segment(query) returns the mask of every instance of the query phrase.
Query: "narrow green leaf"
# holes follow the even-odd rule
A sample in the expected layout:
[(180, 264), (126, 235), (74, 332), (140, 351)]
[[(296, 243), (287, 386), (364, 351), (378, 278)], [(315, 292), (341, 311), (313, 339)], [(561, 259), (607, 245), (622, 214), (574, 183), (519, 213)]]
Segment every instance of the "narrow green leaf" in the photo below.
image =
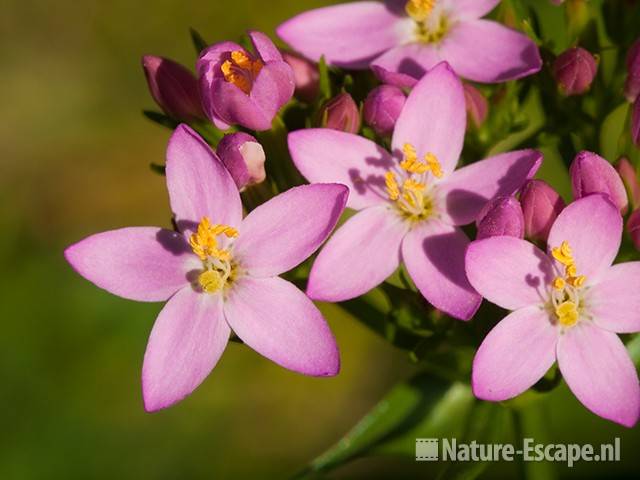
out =
[(320, 101), (328, 100), (332, 96), (330, 75), (328, 67), (324, 56), (322, 56), (318, 64), (319, 74), (319, 89), (320, 93), (319, 97)]
[(625, 132), (626, 121), (629, 109), (629, 102), (624, 102), (617, 107), (606, 116), (602, 124), (600, 131), (600, 145), (601, 155), (610, 161), (614, 161), (619, 156), (620, 150), (619, 149), (621, 138)]
[(198, 31), (193, 28), (189, 28), (190, 36), (194, 47), (198, 56), (201, 52), (208, 47), (208, 44), (200, 34)]
[(162, 113), (155, 111), (147, 110), (143, 110), (143, 115), (148, 119), (155, 123), (167, 128), (175, 129), (179, 123), (173, 119)]

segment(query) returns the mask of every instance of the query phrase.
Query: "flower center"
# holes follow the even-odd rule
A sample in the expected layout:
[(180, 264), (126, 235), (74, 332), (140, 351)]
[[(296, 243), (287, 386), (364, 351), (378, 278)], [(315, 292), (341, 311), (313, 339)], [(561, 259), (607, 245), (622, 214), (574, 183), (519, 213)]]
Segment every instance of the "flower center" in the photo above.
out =
[(219, 248), (217, 236), (223, 235), (228, 238), (234, 238), (238, 236), (238, 231), (234, 228), (226, 225), (216, 224), (212, 224), (208, 217), (203, 217), (198, 226), (196, 233), (193, 233), (189, 239), (190, 245), (193, 251), (203, 262), (203, 270), (198, 277), (198, 282), (203, 291), (207, 293), (214, 293), (221, 289), (231, 280), (234, 273), (234, 269), (230, 250)]
[(553, 288), (551, 297), (555, 314), (561, 326), (566, 327), (570, 327), (576, 324), (579, 319), (580, 311), (583, 307), (581, 299), (580, 290), (587, 278), (583, 275), (578, 275), (576, 265), (572, 253), (572, 249), (567, 241), (563, 241), (559, 247), (552, 248), (551, 252), (554, 259), (564, 266), (564, 274), (555, 278), (552, 283)]
[(250, 93), (254, 81), (264, 65), (260, 59), (253, 60), (242, 51), (233, 51), (231, 54), (231, 59), (225, 61), (220, 68), (226, 81), (235, 85), (246, 94)]
[(438, 178), (442, 177), (441, 165), (433, 153), (427, 153), (424, 157), (424, 161), (419, 160), (415, 148), (408, 143), (403, 146), (404, 159), (400, 164), (404, 178), (402, 184), (398, 184), (397, 174), (389, 170), (385, 175), (385, 182), (388, 198), (395, 203), (402, 215), (413, 221), (423, 220), (431, 215), (433, 208), (433, 201), (427, 193), (427, 182), (429, 173)]
[(449, 20), (444, 12), (436, 10), (436, 0), (409, 0), (405, 7), (405, 11), (416, 23), (415, 35), (418, 42), (425, 43), (438, 43), (446, 34), (450, 28)]

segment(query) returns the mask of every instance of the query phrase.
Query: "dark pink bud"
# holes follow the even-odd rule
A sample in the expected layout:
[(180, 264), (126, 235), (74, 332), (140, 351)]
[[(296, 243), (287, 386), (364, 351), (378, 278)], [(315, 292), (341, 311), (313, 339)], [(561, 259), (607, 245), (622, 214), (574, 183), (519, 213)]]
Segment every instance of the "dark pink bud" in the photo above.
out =
[(359, 109), (352, 97), (347, 93), (341, 93), (326, 103), (321, 112), (321, 118), (322, 126), (333, 129), (355, 134), (359, 131), (361, 122)]
[(627, 80), (626, 78), (624, 93), (629, 102), (634, 102), (640, 93), (640, 39), (637, 39), (629, 50), (626, 58), (627, 74)]
[(630, 216), (627, 222), (626, 227), (628, 233), (629, 233), (635, 248), (640, 251), (640, 210), (635, 210)]
[(142, 64), (148, 84), (150, 93), (160, 108), (169, 116), (177, 120), (188, 121), (206, 118), (203, 111), (198, 89), (198, 83), (194, 74), (182, 65), (166, 58), (148, 55), (142, 58)]
[(562, 198), (552, 187), (542, 180), (533, 179), (528, 181), (523, 187), (521, 192), (520, 199), (524, 217), (525, 233), (526, 237), (535, 240), (546, 241), (552, 225), (559, 214), (565, 208), (565, 203)]
[(621, 157), (617, 163), (616, 168), (627, 190), (632, 208), (635, 209), (640, 206), (640, 184), (636, 170), (626, 157)]
[(576, 156), (570, 167), (570, 171), (573, 195), (576, 200), (590, 194), (599, 193), (608, 195), (612, 201), (620, 210), (622, 214), (626, 213), (628, 206), (628, 201), (626, 191), (622, 180), (612, 165), (603, 158), (596, 154), (588, 151), (583, 151)]
[(307, 103), (311, 103), (317, 96), (319, 92), (319, 71), (316, 64), (296, 54), (286, 51), (282, 53), (283, 60), (292, 68), (295, 84), (295, 96), (299, 99)]
[(476, 238), (481, 239), (496, 236), (511, 236), (519, 238), (524, 238), (524, 221), (523, 212), (519, 202), (514, 196), (500, 196), (486, 203), (478, 216), (477, 225), (478, 229)]
[(488, 104), (487, 100), (479, 90), (469, 83), (464, 83), (463, 86), (467, 113), (468, 123), (474, 125), (477, 129), (483, 124), (486, 119), (488, 112)]
[(585, 93), (590, 87), (597, 73), (597, 64), (593, 55), (586, 50), (580, 47), (573, 47), (559, 55), (556, 59), (553, 65), (552, 71), (561, 92), (566, 95), (579, 95)]
[(266, 177), (265, 168), (265, 153), (262, 147), (255, 138), (250, 135), (243, 132), (239, 132), (225, 135), (218, 145), (216, 152), (236, 183), (237, 187), (241, 190), (248, 186), (260, 183), (264, 181)]
[(390, 85), (382, 85), (373, 89), (367, 97), (364, 103), (363, 115), (366, 123), (372, 127), (379, 135), (386, 135), (392, 133), (394, 127), (406, 100), (406, 96), (400, 88)]
[(640, 147), (640, 94), (636, 99), (633, 105), (631, 123), (631, 134), (633, 142), (636, 146)]

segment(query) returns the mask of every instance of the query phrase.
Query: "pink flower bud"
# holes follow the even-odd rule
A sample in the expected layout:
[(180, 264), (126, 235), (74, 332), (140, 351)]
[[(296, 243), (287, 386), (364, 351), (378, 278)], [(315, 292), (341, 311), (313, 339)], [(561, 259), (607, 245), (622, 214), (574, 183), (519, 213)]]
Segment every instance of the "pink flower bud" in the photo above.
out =
[(626, 78), (624, 93), (629, 102), (634, 102), (640, 93), (640, 39), (637, 39), (629, 50), (626, 59), (627, 73), (627, 80)]
[(622, 214), (626, 213), (628, 206), (628, 201), (626, 191), (622, 180), (612, 165), (603, 158), (596, 154), (588, 151), (583, 151), (576, 156), (570, 167), (570, 172), (572, 183), (572, 188), (574, 199), (578, 199), (593, 193), (600, 193), (608, 195), (613, 203), (619, 208)]
[(523, 212), (519, 202), (514, 196), (499, 196), (488, 202), (481, 211), (478, 216), (477, 225), (478, 229), (476, 238), (481, 239), (496, 236), (506, 235), (520, 238), (524, 238), (524, 221)]
[(406, 96), (400, 88), (390, 85), (382, 85), (373, 89), (365, 99), (363, 112), (365, 121), (369, 125), (380, 135), (386, 135), (391, 133), (406, 101)]
[(488, 104), (487, 100), (477, 88), (468, 83), (463, 83), (468, 122), (469, 124), (473, 124), (477, 129), (485, 122), (488, 112)]
[(361, 123), (360, 118), (360, 113), (358, 107), (352, 97), (347, 93), (341, 93), (326, 103), (321, 112), (321, 118), (322, 126), (332, 129), (356, 134), (359, 131)]
[(632, 115), (631, 122), (631, 135), (633, 142), (636, 146), (640, 147), (640, 94), (636, 99), (633, 105)]
[(583, 94), (589, 89), (597, 73), (597, 63), (592, 54), (580, 47), (573, 47), (559, 55), (554, 62), (552, 70), (553, 75), (557, 82), (561, 92), (567, 96)]
[(627, 231), (630, 235), (635, 248), (640, 251), (640, 210), (635, 210), (630, 216), (627, 222), (626, 227)]
[(636, 170), (626, 157), (621, 157), (617, 163), (616, 166), (618, 173), (622, 179), (628, 194), (632, 208), (635, 209), (640, 206), (640, 184)]
[(265, 168), (265, 153), (262, 147), (255, 138), (248, 134), (240, 132), (225, 135), (218, 145), (216, 152), (219, 157), (229, 171), (237, 186), (241, 190), (248, 186), (260, 183), (264, 181), (266, 177)]
[(523, 187), (521, 192), (520, 199), (524, 217), (525, 233), (526, 237), (535, 240), (546, 241), (552, 225), (559, 214), (565, 208), (565, 203), (560, 195), (548, 184), (541, 180), (534, 179), (528, 181)]
[(142, 58), (142, 64), (151, 94), (155, 101), (166, 114), (174, 119), (188, 122), (194, 120), (206, 118), (203, 111), (198, 89), (198, 83), (195, 75), (185, 67), (171, 60), (161, 57), (147, 55)]
[(311, 103), (317, 96), (319, 92), (319, 71), (316, 64), (294, 53), (284, 51), (282, 54), (283, 60), (290, 66), (293, 71), (295, 86), (295, 96), (299, 99), (307, 103)]

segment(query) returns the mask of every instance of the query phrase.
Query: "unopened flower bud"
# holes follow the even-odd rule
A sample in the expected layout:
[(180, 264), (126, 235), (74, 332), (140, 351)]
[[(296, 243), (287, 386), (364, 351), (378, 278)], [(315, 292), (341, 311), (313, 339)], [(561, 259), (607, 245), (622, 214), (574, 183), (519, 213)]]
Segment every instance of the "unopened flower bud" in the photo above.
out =
[(631, 135), (633, 143), (640, 148), (640, 94), (636, 99), (633, 105), (631, 123)]
[(626, 157), (621, 157), (616, 165), (616, 168), (618, 173), (622, 179), (627, 191), (632, 209), (640, 208), (640, 184), (636, 170)]
[(627, 222), (626, 227), (628, 233), (629, 233), (633, 243), (636, 250), (640, 251), (640, 210), (635, 210), (630, 216)]
[(610, 199), (620, 210), (623, 215), (628, 207), (628, 201), (626, 191), (622, 180), (612, 165), (603, 158), (596, 154), (588, 151), (583, 151), (576, 156), (570, 167), (570, 173), (572, 184), (573, 195), (576, 200), (590, 194), (599, 193), (607, 195)]
[(216, 152), (236, 183), (237, 187), (241, 190), (248, 186), (257, 184), (262, 182), (266, 179), (265, 166), (265, 153), (262, 147), (255, 138), (248, 134), (240, 132), (225, 135), (218, 145)]
[(629, 102), (634, 102), (640, 93), (640, 38), (633, 43), (633, 44), (629, 50), (626, 59), (627, 75), (624, 92), (625, 96)]
[(488, 104), (487, 100), (479, 90), (469, 83), (464, 83), (463, 85), (467, 114), (468, 123), (474, 125), (477, 129), (483, 124), (486, 119), (488, 112)]
[(390, 85), (382, 85), (373, 89), (367, 97), (364, 103), (363, 115), (366, 123), (372, 127), (379, 135), (386, 135), (391, 133), (406, 101), (406, 97), (404, 93), (400, 88)]
[(303, 57), (293, 53), (284, 51), (282, 54), (283, 59), (291, 68), (293, 72), (295, 84), (295, 96), (302, 101), (310, 104), (316, 98), (319, 92), (319, 71), (317, 65)]
[(321, 112), (321, 123), (323, 127), (355, 134), (359, 131), (361, 123), (360, 118), (360, 113), (358, 107), (352, 97), (347, 93), (341, 93), (326, 103)]
[(586, 50), (580, 47), (574, 47), (567, 50), (558, 56), (555, 61), (552, 69), (554, 78), (558, 84), (560, 91), (567, 96), (583, 94), (589, 89), (597, 73), (597, 63), (593, 55)]
[(194, 120), (206, 118), (203, 111), (196, 76), (185, 67), (171, 60), (162, 57), (146, 55), (142, 59), (142, 64), (151, 94), (155, 101), (166, 114), (174, 119), (188, 122)]
[(560, 195), (548, 184), (542, 180), (534, 179), (528, 181), (523, 187), (520, 196), (520, 202), (522, 207), (524, 218), (525, 233), (526, 237), (533, 240), (546, 241), (550, 230), (556, 218), (565, 207), (565, 203)]
[(524, 219), (522, 209), (517, 199), (512, 196), (499, 196), (487, 203), (478, 216), (477, 225), (477, 239), (481, 239), (496, 236), (506, 235), (520, 238), (524, 238)]

